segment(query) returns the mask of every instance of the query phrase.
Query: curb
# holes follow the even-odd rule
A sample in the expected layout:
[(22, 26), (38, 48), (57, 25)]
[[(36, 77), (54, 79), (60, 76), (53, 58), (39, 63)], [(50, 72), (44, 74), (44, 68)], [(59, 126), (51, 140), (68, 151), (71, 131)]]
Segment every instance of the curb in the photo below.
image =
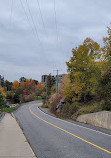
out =
[(88, 129), (96, 131), (101, 132), (105, 134), (111, 135), (111, 130), (100, 127), (89, 124), (81, 123), (83, 122), (78, 122), (73, 120), (67, 119), (58, 118), (55, 114), (55, 117), (54, 115), (47, 112), (42, 109), (41, 106), (38, 107), (39, 109), (40, 110), (44, 113), (48, 115), (59, 119), (70, 123), (75, 124), (78, 126), (82, 126), (84, 128), (88, 128)]
[(0, 122), (2, 120), (5, 115), (5, 112), (2, 112), (0, 115)]
[(37, 107), (43, 112), (47, 114), (56, 118), (59, 118), (57, 116), (51, 113), (47, 112), (44, 111), (41, 106)]

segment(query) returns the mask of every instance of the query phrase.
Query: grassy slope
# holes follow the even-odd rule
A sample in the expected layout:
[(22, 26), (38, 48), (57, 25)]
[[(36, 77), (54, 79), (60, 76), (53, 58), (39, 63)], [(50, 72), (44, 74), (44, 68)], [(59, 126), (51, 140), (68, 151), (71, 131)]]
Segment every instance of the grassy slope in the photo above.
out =
[(17, 105), (17, 106), (9, 108), (5, 108), (0, 111), (5, 112), (9, 113), (12, 112), (18, 108), (19, 107), (21, 106), (19, 105)]

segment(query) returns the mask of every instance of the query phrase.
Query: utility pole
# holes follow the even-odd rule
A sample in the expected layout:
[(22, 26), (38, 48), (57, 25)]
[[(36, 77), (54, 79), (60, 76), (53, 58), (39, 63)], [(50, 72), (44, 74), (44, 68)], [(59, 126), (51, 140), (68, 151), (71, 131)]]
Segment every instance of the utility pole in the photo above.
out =
[(59, 70), (57, 68), (57, 72), (56, 81), (56, 93), (58, 97), (58, 72)]
[(1, 87), (1, 78), (2, 78), (0, 74), (0, 89)]
[(58, 98), (58, 91), (59, 93), (58, 86), (58, 79), (59, 71), (62, 71), (60, 70), (56, 69), (58, 70), (53, 70), (57, 72), (56, 79), (56, 94)]
[(48, 96), (47, 91), (47, 75), (46, 77), (46, 105), (47, 103)]

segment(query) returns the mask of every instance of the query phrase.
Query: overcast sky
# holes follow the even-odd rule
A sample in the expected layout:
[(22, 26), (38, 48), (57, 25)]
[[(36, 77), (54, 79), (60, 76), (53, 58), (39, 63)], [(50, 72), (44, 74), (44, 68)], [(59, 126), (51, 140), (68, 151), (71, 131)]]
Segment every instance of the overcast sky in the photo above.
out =
[[(55, 0), (55, 11), (54, 10), (54, 0), (38, 0), (39, 2), (41, 13), (40, 12), (37, 0), (28, 0), (29, 10), (27, 6), (26, 0), (22, 0), (23, 6), (21, 5), (20, 0), (0, 0), (0, 74), (4, 75), (5, 79), (7, 79), (11, 81), (18, 80), (21, 76), (25, 76), (27, 78), (31, 78), (36, 79), (40, 81), (41, 75), (50, 73), (55, 74), (54, 70), (59, 69), (62, 71), (59, 73), (67, 73), (67, 68), (65, 62), (69, 60), (72, 55), (71, 49), (81, 44), (86, 37), (90, 37), (97, 42), (102, 45), (102, 38), (107, 35), (107, 28), (111, 21), (111, 0), (63, 0)], [(56, 21), (55, 18), (55, 12), (56, 10)], [(25, 13), (23, 7), (24, 5)]]

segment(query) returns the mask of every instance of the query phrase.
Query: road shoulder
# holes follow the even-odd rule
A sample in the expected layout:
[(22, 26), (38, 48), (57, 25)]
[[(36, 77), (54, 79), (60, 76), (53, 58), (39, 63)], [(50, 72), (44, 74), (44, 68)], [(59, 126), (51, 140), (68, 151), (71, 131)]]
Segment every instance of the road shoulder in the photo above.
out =
[(111, 135), (111, 130), (107, 129), (92, 125), (83, 123), (68, 119), (63, 119), (59, 118), (55, 115), (50, 113), (49, 110), (50, 109), (43, 108), (40, 106), (39, 105), (39, 109), (43, 112), (53, 117), (55, 117), (62, 120), (66, 121), (70, 123), (75, 124), (79, 126), (83, 126), (81, 127), (86, 128), (93, 130), (106, 134)]

